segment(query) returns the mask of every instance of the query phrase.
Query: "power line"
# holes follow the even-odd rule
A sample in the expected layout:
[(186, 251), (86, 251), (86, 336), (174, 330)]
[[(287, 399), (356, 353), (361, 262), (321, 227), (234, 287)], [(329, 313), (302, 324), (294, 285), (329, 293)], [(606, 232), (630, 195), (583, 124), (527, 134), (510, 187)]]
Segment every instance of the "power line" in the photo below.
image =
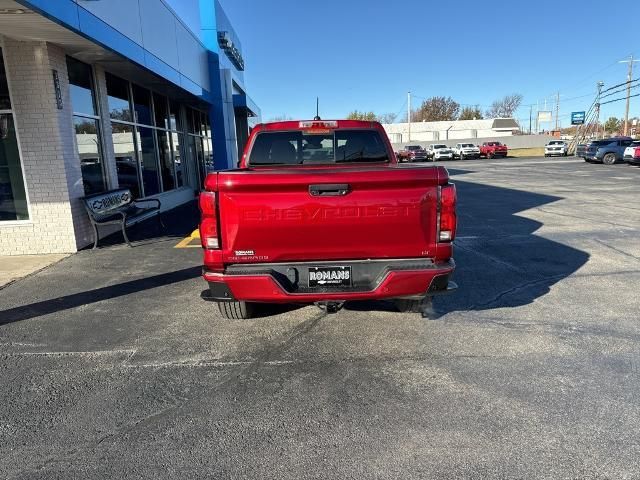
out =
[(605, 102), (601, 102), (601, 105), (603, 105), (616, 102), (619, 101), (625, 100), (628, 98), (631, 98), (640, 96), (640, 92), (639, 94), (630, 95), (627, 97), (626, 96)]
[[(603, 98), (614, 95), (621, 92), (625, 91), (627, 88), (627, 82), (623, 83), (624, 87), (617, 90), (601, 96), (601, 98)], [(640, 81), (640, 77), (636, 79), (629, 82), (629, 84), (632, 84)], [(636, 85), (630, 87), (632, 88), (636, 88), (640, 86), (640, 84)]]

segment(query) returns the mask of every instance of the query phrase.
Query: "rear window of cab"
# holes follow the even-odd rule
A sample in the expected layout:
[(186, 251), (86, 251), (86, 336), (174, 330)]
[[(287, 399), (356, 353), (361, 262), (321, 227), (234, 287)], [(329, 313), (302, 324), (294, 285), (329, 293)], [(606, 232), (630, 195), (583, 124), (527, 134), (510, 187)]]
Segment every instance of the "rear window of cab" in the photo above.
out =
[(336, 129), (317, 132), (311, 132), (299, 130), (287, 131), (266, 131), (258, 133), (250, 150), (247, 164), (255, 166), (264, 165), (292, 165), (315, 164), (353, 163), (366, 162), (389, 162), (389, 157), (386, 145), (378, 131), (371, 129)]

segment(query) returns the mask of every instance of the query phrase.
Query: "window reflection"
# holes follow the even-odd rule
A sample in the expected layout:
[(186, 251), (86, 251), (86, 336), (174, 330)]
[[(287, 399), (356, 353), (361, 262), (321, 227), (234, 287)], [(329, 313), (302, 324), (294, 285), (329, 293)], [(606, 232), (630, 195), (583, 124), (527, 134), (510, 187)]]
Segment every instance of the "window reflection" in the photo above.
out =
[(70, 89), (71, 103), (74, 112), (90, 115), (97, 115), (94, 98), (94, 91), (92, 74), (92, 70), (90, 66), (71, 57), (67, 57), (67, 66)]
[(134, 145), (133, 128), (129, 125), (112, 123), (112, 137), (116, 161), (116, 165), (119, 187), (130, 189), (134, 198), (139, 198), (141, 190), (139, 184), (138, 166), (136, 159), (136, 150)]
[(2, 51), (0, 48), (0, 110), (6, 110), (11, 109), (11, 104), (7, 80), (6, 73), (3, 60)]
[(155, 118), (155, 126), (161, 128), (165, 129), (169, 128), (168, 111), (168, 105), (167, 98), (161, 95), (154, 93), (153, 98)]
[(176, 180), (176, 186), (180, 187), (184, 185), (184, 165), (181, 153), (184, 146), (184, 134), (180, 133), (171, 133), (173, 161), (174, 165)]
[(106, 189), (100, 144), (99, 126), (97, 121), (92, 119), (76, 116), (73, 118), (76, 136), (76, 142), (80, 159), (84, 189), (86, 195), (103, 192)]
[(129, 86), (128, 82), (108, 73), (106, 75), (107, 92), (110, 117), (115, 120), (128, 121), (132, 121), (131, 109), (129, 99)]
[(163, 191), (167, 191), (176, 188), (175, 184), (173, 159), (171, 154), (170, 133), (166, 131), (156, 130), (158, 149), (160, 160), (161, 173), (162, 181)]
[(152, 128), (142, 127), (138, 127), (138, 150), (141, 167), (142, 177), (144, 189), (144, 196), (154, 195), (160, 192), (158, 164), (153, 132)]
[(133, 84), (132, 88), (135, 114), (135, 122), (144, 125), (152, 125), (151, 112), (151, 96), (150, 91), (146, 89)]
[[(27, 220), (29, 217), (24, 183), (21, 166), (14, 124), (12, 115), (8, 113), (0, 114), (0, 221), (6, 221)], [(0, 77), (0, 89), (2, 86), (2, 80)], [(2, 58), (0, 53), (0, 63)]]

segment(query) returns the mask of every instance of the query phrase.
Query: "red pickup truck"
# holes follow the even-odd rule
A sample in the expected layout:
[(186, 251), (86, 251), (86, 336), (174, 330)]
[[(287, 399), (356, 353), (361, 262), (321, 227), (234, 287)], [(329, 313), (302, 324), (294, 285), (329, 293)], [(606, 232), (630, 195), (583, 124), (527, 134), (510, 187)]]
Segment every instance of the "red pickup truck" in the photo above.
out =
[(393, 299), (400, 311), (419, 311), (426, 315), (432, 296), (456, 289), (450, 279), (455, 267), (452, 257), (452, 244), (456, 231), (456, 190), (444, 167), (399, 164), (382, 126), (376, 122), (348, 120), (332, 121), (313, 120), (270, 123), (256, 126), (250, 135), (238, 168), (209, 174), (199, 200), (201, 214), (200, 233), (204, 256), (203, 277), (210, 285), (201, 298), (217, 302), (223, 316), (233, 319), (251, 317), (258, 303), (278, 303), (315, 304), (331, 312), (338, 311), (346, 300)]
[(396, 153), (397, 160), (401, 162), (427, 161), (428, 157), (426, 149), (419, 145), (407, 145), (401, 150)]
[(508, 149), (507, 146), (495, 141), (485, 142), (480, 146), (480, 155), (487, 158), (502, 157), (506, 157), (508, 153)]

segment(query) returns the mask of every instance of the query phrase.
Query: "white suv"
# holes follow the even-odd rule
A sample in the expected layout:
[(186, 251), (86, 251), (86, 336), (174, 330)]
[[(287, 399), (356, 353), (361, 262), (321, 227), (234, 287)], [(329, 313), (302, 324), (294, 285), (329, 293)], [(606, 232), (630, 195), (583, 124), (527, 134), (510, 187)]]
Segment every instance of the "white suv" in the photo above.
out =
[(480, 158), (480, 151), (479, 147), (473, 144), (469, 143), (458, 143), (452, 148), (454, 157), (459, 158), (462, 160), (466, 158)]
[(432, 161), (446, 159), (453, 160), (453, 151), (447, 146), (443, 144), (432, 144), (428, 146), (427, 152), (429, 157)]
[(557, 140), (551, 140), (545, 147), (545, 157), (554, 156), (554, 155), (567, 156), (568, 154), (568, 145), (565, 141)]

